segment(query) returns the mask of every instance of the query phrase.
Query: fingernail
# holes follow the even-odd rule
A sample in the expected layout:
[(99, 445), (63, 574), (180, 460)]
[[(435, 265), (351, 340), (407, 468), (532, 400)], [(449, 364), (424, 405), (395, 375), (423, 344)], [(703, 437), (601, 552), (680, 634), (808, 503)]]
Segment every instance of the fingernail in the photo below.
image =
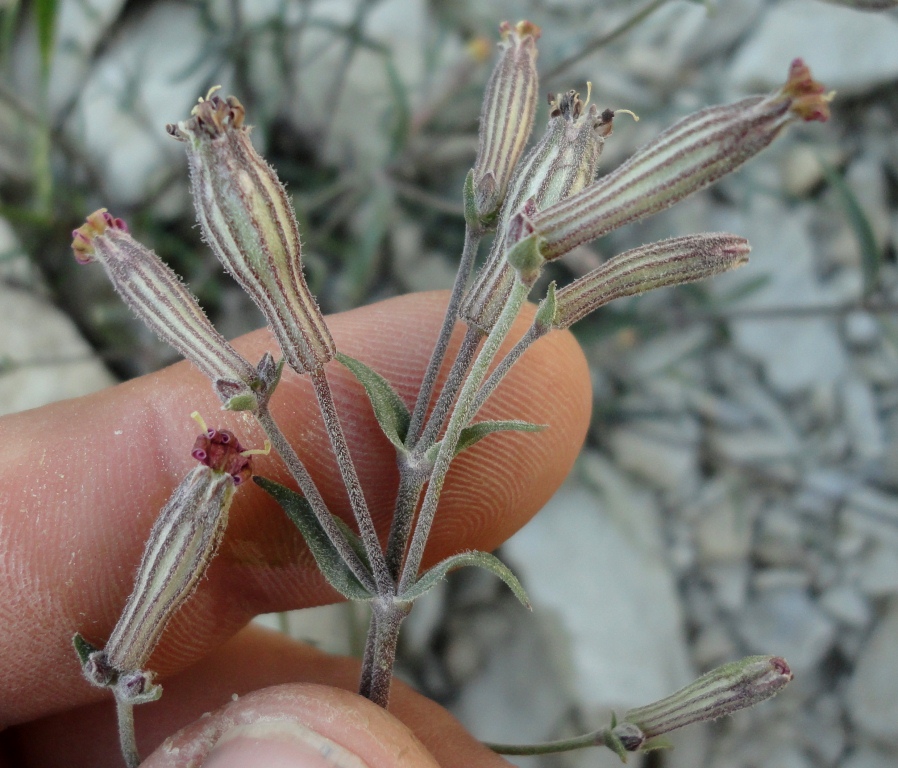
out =
[(248, 768), (258, 766), (269, 768), (369, 768), (368, 763), (344, 747), (301, 724), (294, 721), (276, 720), (239, 725), (227, 730), (219, 739), (203, 764), (204, 768)]

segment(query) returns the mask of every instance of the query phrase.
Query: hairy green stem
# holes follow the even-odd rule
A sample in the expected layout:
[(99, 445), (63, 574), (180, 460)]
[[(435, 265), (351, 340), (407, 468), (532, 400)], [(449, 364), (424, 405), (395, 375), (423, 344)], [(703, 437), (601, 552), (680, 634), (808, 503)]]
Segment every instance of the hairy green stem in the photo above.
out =
[(358, 694), (370, 699), (373, 670), (377, 646), (377, 630), (378, 612), (372, 610), (369, 623), (362, 662), (362, 668), (360, 677)]
[(492, 372), (483, 384), (471, 404), (469, 416), (469, 423), (513, 366), (534, 342), (543, 336), (545, 332), (532, 325), (525, 334)]
[(557, 753), (590, 747), (605, 746), (605, 730), (600, 730), (583, 735), (562, 740), (524, 745), (520, 745), (484, 742), (484, 746), (499, 754), (525, 756), (539, 755)]
[(449, 421), (436, 458), (422, 506), (414, 531), (397, 592), (400, 596), (415, 583), (444, 482), (461, 433), (469, 419), (471, 403), (487, 374), (490, 365), (529, 293), (529, 287), (516, 278), (515, 282), (507, 303), (493, 329), (487, 338), (464, 383)]
[(411, 470), (400, 461), (400, 480), (394, 509), (394, 513), (386, 553), (387, 565), (392, 578), (397, 581), (400, 575), (403, 560), (418, 500), (426, 479), (426, 474)]
[(430, 402), (439, 372), (446, 354), (457, 317), (457, 313), (469, 278), (472, 271), (476, 255), (483, 233), (482, 227), (467, 225), (465, 233), (464, 244), (450, 299), (439, 335), (420, 387), (417, 399), (412, 413), (406, 440), (407, 445), (410, 449), (416, 444), (424, 426), (427, 409)]
[(134, 721), (133, 704), (122, 700), (116, 695), (116, 709), (120, 746), (123, 757), (128, 768), (137, 768), (142, 762), (137, 748)]
[(330, 386), (323, 367), (309, 373), (326, 429), (332, 445), (333, 449), (358, 527), (361, 539), (372, 570), (378, 594), (382, 596), (392, 596), (394, 592), (394, 583), (389, 574), (384, 556), (377, 535), (337, 412)]
[(416, 446), (416, 455), (420, 456), (437, 441), (440, 432), (451, 410), (457, 394), (465, 383), (467, 374), (472, 362), (475, 358), (483, 333), (474, 327), (469, 327), (466, 332), (457, 356), (422, 434)]
[(407, 455), (399, 457), (400, 480), (387, 548), (387, 561), (390, 572), (395, 581), (399, 577), (418, 501), (422, 490), (430, 475), (430, 470), (421, 470), (419, 466), (424, 454), (435, 442), (443, 426), (458, 392), (464, 383), (467, 372), (476, 354), (482, 335), (477, 329), (469, 329), (463, 339), (461, 347), (434, 408), (414, 449)]
[(397, 603), (391, 600), (383, 605), (373, 604), (373, 612), (379, 614), (376, 619), (372, 616), (372, 624), (375, 628), (376, 640), (374, 644), (373, 662), (371, 666), (370, 684), (366, 696), (373, 702), (384, 708), (388, 707), (393, 672), (400, 628), (402, 623), (410, 611), (411, 603)]
[(256, 418), (274, 449), (284, 462), (288, 470), (311, 507), (317, 520), (340, 555), (353, 574), (365, 588), (372, 592), (376, 591), (376, 586), (370, 573), (342, 532), (327, 507), (314, 481), (299, 457), (274, 420), (266, 406), (257, 411)]

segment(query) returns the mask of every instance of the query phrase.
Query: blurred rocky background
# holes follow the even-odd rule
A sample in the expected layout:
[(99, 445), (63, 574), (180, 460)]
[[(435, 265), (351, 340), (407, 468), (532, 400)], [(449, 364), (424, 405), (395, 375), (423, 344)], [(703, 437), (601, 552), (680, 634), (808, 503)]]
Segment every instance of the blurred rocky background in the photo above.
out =
[[(898, 763), (898, 388), (898, 14), (863, 12), (817, 0), (431, 0), (222, 0), (172, 1), (66, 0), (25, 4), (3, 0), (0, 17), (0, 410), (9, 412), (88, 392), (173, 362), (172, 354), (132, 320), (98, 270), (78, 269), (69, 251), (70, 231), (98, 206), (108, 207), (183, 274), (226, 336), (260, 325), (260, 317), (199, 241), (187, 190), (183, 152), (163, 131), (215, 83), (240, 96), (254, 125), (254, 139), (289, 186), (302, 227), (309, 281), (329, 312), (405, 292), (450, 286), (463, 236), (460, 186), (474, 158), (479, 104), (499, 21), (528, 18), (541, 26), (542, 91), (592, 87), (598, 105), (637, 111), (638, 124), (621, 115), (602, 161), (607, 170), (676, 119), (700, 107), (777, 87), (795, 55), (804, 57), (817, 77), (838, 92), (830, 124), (798, 128), (733, 177), (671, 210), (573, 253), (550, 277), (566, 282), (623, 249), (664, 237), (723, 228), (750, 238), (752, 265), (712, 283), (659, 292), (612, 305), (576, 329), (592, 366), (596, 405), (588, 443), (570, 481), (543, 512), (499, 552), (524, 580), (537, 609), (528, 615), (493, 578), (471, 570), (455, 574), (415, 608), (402, 641), (402, 676), (449, 707), (484, 740), (533, 741), (572, 735), (604, 724), (607, 714), (660, 698), (714, 665), (751, 653), (781, 653), (796, 671), (796, 681), (778, 698), (728, 721), (678, 734), (675, 749), (643, 759), (650, 768), (890, 768)], [(264, 619), (337, 652), (356, 652), (366, 618), (348, 605)], [(530, 768), (612, 766), (613, 754), (591, 751), (517, 762)]]

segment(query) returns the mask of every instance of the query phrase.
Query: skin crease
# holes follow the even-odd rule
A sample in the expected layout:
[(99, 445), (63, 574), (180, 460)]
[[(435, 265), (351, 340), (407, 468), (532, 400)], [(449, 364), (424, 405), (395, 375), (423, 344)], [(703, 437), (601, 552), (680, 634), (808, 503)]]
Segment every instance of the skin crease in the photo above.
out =
[[(75, 630), (102, 646), (128, 595), (149, 528), (173, 488), (194, 464), (188, 453), (199, 430), (188, 415), (198, 409), (211, 427), (232, 429), (245, 447), (261, 447), (264, 437), (248, 416), (223, 412), (207, 381), (189, 364), (183, 363), (95, 394), (0, 419), (0, 683), (0, 726), (9, 727), (0, 737), (0, 753), (16, 765), (118, 765), (110, 696), (82, 680), (70, 643)], [(286, 681), (305, 681), (353, 690), (358, 670), (353, 660), (331, 659), (254, 628), (235, 635), (255, 614), (334, 602), (338, 596), (324, 583), (297, 532), (262, 490), (250, 484), (238, 490), (223, 544), (196, 592), (170, 623), (148, 666), (158, 673), (166, 692), (162, 702), (137, 709), (138, 740), (146, 753), (170, 733), (240, 693)], [(566, 476), (581, 446), (588, 424), (591, 399), (587, 365), (572, 335), (555, 332), (533, 346), (480, 413), (482, 418), (519, 418), (550, 426), (538, 434), (505, 433), (489, 437), (459, 457), (450, 471), (423, 567), (464, 549), (492, 550), (536, 513)], [(411, 405), (448, 299), (443, 292), (398, 298), (328, 318), (338, 349), (376, 368)], [(342, 366), (332, 362), (326, 369), (364, 490), (382, 540), (386, 538), (397, 479), (394, 450), (380, 431), (360, 386)], [(271, 409), (315, 478), (331, 510), (349, 520), (352, 514), (307, 380), (286, 372)], [(419, 736), (443, 766), (504, 764), (481, 748), (440, 708), (397, 684), (390, 710)], [(251, 362), (275, 347), (267, 332), (257, 331), (234, 342)], [(257, 458), (253, 471), (287, 483), (280, 462), (273, 456)], [(339, 694), (337, 704), (348, 712), (373, 705), (353, 695)], [(525, 331), (534, 310), (528, 306), (512, 332), (507, 347)], [(53, 670), (52, 686), (35, 670)], [(321, 701), (320, 693), (304, 699)]]

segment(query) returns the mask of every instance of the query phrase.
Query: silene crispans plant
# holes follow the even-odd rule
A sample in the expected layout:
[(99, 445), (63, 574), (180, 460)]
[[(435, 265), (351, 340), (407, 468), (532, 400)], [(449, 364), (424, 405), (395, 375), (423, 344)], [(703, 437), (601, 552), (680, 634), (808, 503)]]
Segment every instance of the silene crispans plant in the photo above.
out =
[[(517, 420), (479, 420), (478, 411), (530, 344), (556, 329), (564, 329), (615, 298), (706, 278), (747, 263), (748, 241), (734, 234), (697, 234), (678, 237), (629, 250), (567, 286), (549, 285), (528, 331), (501, 361), (497, 352), (546, 264), (622, 225), (660, 211), (728, 174), (766, 147), (793, 121), (827, 120), (829, 96), (800, 60), (793, 61), (784, 85), (775, 92), (701, 110), (667, 129), (615, 170), (595, 180), (603, 146), (612, 133), (615, 111), (584, 102), (575, 90), (549, 97), (551, 116), (542, 137), (526, 152), (537, 103), (537, 25), (503, 23), (498, 61), (488, 83), (481, 116), (478, 154), (463, 189), (467, 235), (446, 316), (414, 406), (410, 410), (380, 374), (338, 350), (303, 276), (299, 233), (291, 201), (273, 169), (254, 151), (241, 102), (212, 91), (196, 105), (188, 119), (166, 128), (187, 150), (193, 199), (205, 241), (263, 312), (280, 349), (248, 362), (216, 331), (179, 277), (155, 254), (133, 239), (123, 221), (100, 209), (74, 232), (74, 254), (81, 263), (99, 261), (131, 310), (208, 376), (225, 409), (250, 413), (267, 436), (265, 449), (246, 450), (232, 432), (202, 426), (191, 453), (198, 463), (175, 490), (151, 530), (130, 597), (104, 648), (95, 647), (77, 633), (73, 642), (88, 682), (111, 690), (116, 699), (122, 752), (129, 767), (140, 764), (134, 737), (133, 706), (157, 699), (162, 693), (146, 664), (169, 619), (195, 589), (222, 538), (232, 497), (250, 478), (274, 497), (300, 531), (326, 579), (344, 598), (369, 602), (371, 614), (359, 685), (359, 693), (386, 708), (400, 627), (416, 601), (451, 570), (472, 564), (492, 571), (528, 606), (526, 593), (508, 568), (487, 552), (462, 552), (422, 572), (422, 559), (450, 464), (459, 453), (493, 432), (541, 430), (542, 426)], [(784, 659), (761, 655), (722, 666), (667, 699), (628, 712), (607, 726), (577, 739), (538, 745), (491, 745), (501, 753), (531, 754), (605, 744), (620, 755), (659, 746), (662, 734), (693, 722), (716, 718), (773, 696), (792, 678)], [(328, 381), (328, 369), (342, 364), (362, 383), (381, 428), (396, 450), (400, 479), (386, 548), (378, 539)], [(269, 409), (285, 365), (311, 382), (355, 518), (355, 527), (335, 517)], [(299, 490), (252, 474), (253, 454), (274, 449), (284, 462)], [(480, 240), (495, 229), (492, 249), (474, 279), (470, 280)], [(446, 360), (450, 335), (458, 322), (467, 329), (455, 360)], [(444, 365), (449, 371), (440, 392), (435, 385)]]

